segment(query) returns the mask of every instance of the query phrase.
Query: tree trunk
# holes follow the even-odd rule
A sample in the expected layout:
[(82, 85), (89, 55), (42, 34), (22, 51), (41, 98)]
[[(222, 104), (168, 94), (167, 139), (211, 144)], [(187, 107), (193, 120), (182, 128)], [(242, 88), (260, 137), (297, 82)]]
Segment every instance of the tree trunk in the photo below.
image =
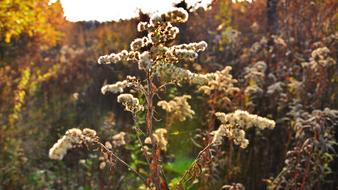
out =
[(277, 10), (278, 0), (267, 0), (267, 30), (269, 34), (276, 34), (278, 30), (278, 17)]

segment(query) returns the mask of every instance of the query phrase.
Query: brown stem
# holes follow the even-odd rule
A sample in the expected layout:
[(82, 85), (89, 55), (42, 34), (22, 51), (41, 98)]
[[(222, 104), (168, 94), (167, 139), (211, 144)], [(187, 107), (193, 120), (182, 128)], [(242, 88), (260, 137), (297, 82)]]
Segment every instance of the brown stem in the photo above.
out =
[(152, 79), (153, 80), (150, 72), (147, 72), (147, 90), (146, 97), (147, 103), (146, 124), (148, 136), (150, 137), (152, 145), (152, 154), (151, 163), (149, 167), (151, 173), (150, 178), (151, 182), (155, 185), (156, 189), (157, 190), (161, 190), (160, 179), (160, 170), (159, 165), (160, 151), (157, 145), (156, 139), (153, 135), (152, 125), (153, 111), (153, 106), (154, 86)]
[[(206, 150), (210, 148), (209, 147), (212, 141), (213, 137), (211, 134), (215, 127), (215, 115), (216, 109), (217, 93), (212, 93), (209, 98), (208, 100), (209, 110), (210, 110), (207, 116), (207, 131), (206, 138), (204, 142), (204, 147), (205, 145), (207, 149), (203, 150), (204, 151), (208, 151)], [(208, 169), (205, 172), (202, 179), (202, 183), (203, 189), (208, 189), (208, 186), (209, 176), (213, 175), (211, 174), (212, 170), (210, 167), (210, 165), (207, 165)], [(208, 159), (212, 159), (210, 155), (205, 155), (208, 156)]]
[(304, 190), (305, 188), (305, 184), (307, 180), (307, 179), (309, 176), (310, 167), (311, 161), (311, 157), (313, 149), (311, 149), (308, 154), (309, 155), (308, 162), (307, 161), (306, 166), (302, 181), (301, 186), (301, 188), (299, 189)]
[(210, 133), (214, 130), (215, 126), (214, 128), (215, 124), (215, 105), (213, 104), (210, 105), (210, 110), (208, 120), (208, 128), (207, 141), (207, 145), (210, 141), (211, 143), (212, 137), (212, 135)]

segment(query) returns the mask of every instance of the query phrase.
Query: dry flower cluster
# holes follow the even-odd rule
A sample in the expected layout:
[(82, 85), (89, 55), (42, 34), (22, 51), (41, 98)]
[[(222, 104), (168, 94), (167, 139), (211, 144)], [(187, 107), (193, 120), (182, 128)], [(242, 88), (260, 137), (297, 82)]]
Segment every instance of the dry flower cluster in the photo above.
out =
[(210, 95), (216, 93), (221, 94), (222, 97), (217, 101), (221, 101), (226, 104), (230, 104), (231, 102), (230, 97), (234, 96), (236, 93), (240, 91), (241, 90), (233, 85), (238, 82), (237, 81), (237, 80), (232, 78), (232, 75), (230, 74), (231, 68), (230, 66), (226, 66), (223, 70), (219, 71), (217, 71), (214, 73), (207, 74), (208, 79), (207, 83), (199, 87), (199, 91), (200, 91), (206, 95)]
[(327, 68), (331, 66), (336, 64), (336, 62), (333, 58), (329, 56), (330, 50), (326, 47), (321, 47), (323, 48), (318, 48), (312, 51), (310, 59), (310, 62), (304, 62), (302, 63), (302, 67), (307, 68), (307, 67), (312, 69), (313, 71), (318, 72), (318, 68), (320, 67)]
[(114, 147), (118, 147), (123, 146), (126, 144), (126, 140), (125, 139), (126, 134), (125, 132), (121, 132), (117, 134), (112, 137), (112, 143)]
[[(182, 82), (186, 81), (192, 84), (202, 85), (207, 83), (208, 81), (207, 75), (203, 74), (199, 74), (191, 72), (190, 70), (184, 69), (174, 65), (175, 64), (161, 64), (155, 69), (157, 69), (156, 72), (159, 77), (164, 81), (169, 81)], [(175, 75), (172, 75), (172, 73), (175, 73)]]
[(183, 96), (179, 96), (172, 98), (174, 99), (169, 101), (169, 102), (162, 100), (164, 101), (159, 101), (157, 105), (167, 112), (172, 120), (184, 121), (188, 118), (192, 118), (195, 113), (191, 108), (191, 107), (187, 101), (187, 100), (192, 98), (191, 97), (190, 95), (184, 95)]
[(227, 114), (218, 111), (215, 115), (222, 123), (218, 130), (213, 132), (214, 137), (212, 142), (217, 145), (221, 144), (224, 136), (231, 140), (242, 148), (246, 148), (250, 142), (245, 138), (245, 130), (246, 130), (252, 127), (257, 127), (262, 130), (267, 128), (268, 129), (273, 129), (275, 126), (275, 122), (272, 120), (252, 114), (245, 111), (237, 110), (235, 112)]
[(138, 59), (139, 58), (139, 54), (138, 52), (132, 51), (128, 52), (127, 50), (124, 50), (119, 53), (115, 54), (116, 53), (113, 53), (109, 55), (102, 56), (98, 59), (98, 63), (101, 64), (109, 64), (121, 62), (134, 61)]
[[(186, 11), (181, 8), (177, 8), (170, 12), (158, 15), (154, 15), (151, 19), (150, 23), (140, 22), (137, 27), (139, 31), (148, 31), (148, 35), (149, 36), (135, 39), (130, 45), (132, 51), (128, 52), (126, 49), (117, 54), (113, 53), (109, 55), (101, 56), (98, 60), (98, 64), (109, 64), (128, 61), (137, 61), (140, 69), (148, 69), (156, 67), (158, 63), (163, 62), (171, 62), (169, 63), (177, 62), (180, 60), (194, 60), (197, 56), (197, 52), (204, 51), (208, 45), (203, 41), (196, 43), (184, 44), (170, 47), (166, 47), (164, 44), (169, 41), (175, 39), (177, 34), (179, 33), (179, 29), (177, 27), (173, 27), (170, 23), (177, 23), (186, 22), (188, 15)], [(143, 47), (148, 47), (149, 51), (140, 52)]]
[(144, 109), (144, 108), (141, 104), (140, 106), (139, 100), (132, 95), (133, 94), (129, 94), (125, 93), (127, 94), (120, 94), (117, 98), (117, 102), (118, 102), (125, 106), (125, 110), (134, 113), (145, 110)]
[(123, 92), (125, 88), (130, 87), (134, 84), (133, 83), (136, 79), (135, 77), (131, 76), (127, 76), (127, 79), (122, 81), (119, 81), (113, 84), (104, 85), (101, 89), (101, 93), (104, 94), (106, 94), (108, 92), (117, 93), (121, 93)]
[(66, 154), (68, 150), (81, 145), (84, 143), (90, 143), (96, 140), (97, 140), (96, 131), (86, 128), (82, 130), (81, 130), (77, 128), (73, 128), (68, 130), (67, 130), (64, 136), (59, 139), (52, 147), (49, 151), (49, 155), (50, 159), (60, 160), (64, 159), (63, 158)]
[[(168, 143), (167, 138), (167, 130), (164, 128), (160, 128), (156, 129), (153, 135), (155, 138), (161, 150), (166, 151), (167, 151), (167, 147)], [(150, 143), (151, 145), (151, 139), (152, 138), (148, 137), (144, 140), (144, 143), (149, 145)]]

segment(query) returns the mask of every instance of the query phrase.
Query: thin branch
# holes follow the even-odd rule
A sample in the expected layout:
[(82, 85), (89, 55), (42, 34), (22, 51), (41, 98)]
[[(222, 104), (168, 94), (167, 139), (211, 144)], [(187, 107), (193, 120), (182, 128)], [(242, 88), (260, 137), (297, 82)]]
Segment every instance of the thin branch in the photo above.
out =
[(183, 181), (189, 182), (192, 178), (190, 177), (186, 180), (184, 179), (189, 175), (190, 175), (191, 171), (196, 167), (196, 163), (199, 168), (198, 162), (201, 158), (202, 154), (208, 150), (213, 144), (213, 142), (212, 142), (208, 144), (205, 148), (201, 150), (191, 165), (185, 172), (178, 182), (176, 184), (174, 190), (178, 190), (176, 189), (181, 186), (183, 183)]
[(158, 87), (158, 91), (159, 90), (163, 88), (166, 88), (166, 86), (173, 85), (175, 85), (177, 83), (174, 79), (174, 81), (172, 81), (165, 83), (162, 85)]
[(145, 177), (144, 177), (129, 165), (124, 161), (116, 155), (106, 147), (100, 142), (99, 141), (95, 141), (95, 143), (99, 145), (101, 149), (102, 148), (103, 149), (111, 155), (118, 161), (124, 165), (124, 166), (128, 168), (128, 170), (133, 172), (134, 173), (144, 181), (145, 184), (146, 180)]

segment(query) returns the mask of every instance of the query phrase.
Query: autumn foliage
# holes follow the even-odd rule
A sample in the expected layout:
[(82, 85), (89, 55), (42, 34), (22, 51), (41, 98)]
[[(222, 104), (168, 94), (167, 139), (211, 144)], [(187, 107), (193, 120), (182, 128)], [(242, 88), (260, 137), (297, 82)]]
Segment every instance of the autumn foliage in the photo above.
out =
[[(337, 186), (338, 169), (337, 164), (338, 86), (337, 46), (338, 42), (338, 3), (334, 0), (265, 0), (245, 1), (213, 0), (207, 9), (181, 2), (175, 5), (186, 12), (189, 19), (172, 24), (168, 22), (174, 14), (156, 18), (140, 11), (138, 18), (100, 23), (95, 21), (73, 23), (65, 20), (61, 2), (51, 3), (47, 0), (1, 0), (0, 8), (0, 189), (151, 189), (283, 189), (323, 189), (334, 190)], [(101, 64), (97, 64), (99, 56), (108, 55), (101, 58)]]

